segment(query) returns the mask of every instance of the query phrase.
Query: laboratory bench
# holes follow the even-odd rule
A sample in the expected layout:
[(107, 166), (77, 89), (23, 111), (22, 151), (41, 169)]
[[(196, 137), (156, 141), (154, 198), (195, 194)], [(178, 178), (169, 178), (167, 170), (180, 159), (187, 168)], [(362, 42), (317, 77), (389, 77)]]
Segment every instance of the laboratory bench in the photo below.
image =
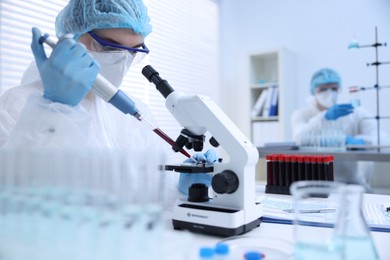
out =
[[(287, 224), (261, 223), (260, 226), (242, 235), (245, 236), (263, 238), (274, 238), (288, 241), (292, 244), (294, 243), (293, 232), (293, 225)], [(390, 252), (389, 245), (390, 233), (386, 232), (377, 232), (371, 231), (370, 233), (375, 244), (380, 259), (390, 259)], [(193, 260), (199, 259), (197, 254), (200, 247), (207, 246), (215, 246), (215, 244), (219, 242), (224, 238), (194, 233), (193, 237), (194, 237), (192, 244), (192, 251), (191, 255)], [(368, 194), (364, 194), (364, 202), (369, 203), (390, 203), (390, 195)], [(270, 194), (265, 194), (264, 185), (257, 185), (256, 189), (257, 191), (257, 196), (270, 196), (273, 198), (287, 198), (292, 197), (288, 195)], [(314, 231), (312, 233), (325, 232), (329, 228), (323, 227), (310, 227)], [(180, 233), (184, 231), (176, 231)]]
[(308, 148), (304, 147), (302, 148), (298, 147), (288, 148), (262, 147), (257, 147), (259, 154), (259, 158), (264, 158), (270, 154), (295, 154), (326, 155), (333, 155), (336, 162), (337, 161), (367, 161), (386, 162), (390, 162), (390, 148), (386, 147), (379, 150), (374, 148), (365, 150), (348, 150), (344, 148), (335, 149), (329, 148)]
[[(168, 208), (163, 216), (161, 222), (164, 228), (146, 232), (142, 232), (142, 227), (134, 241), (115, 228), (107, 233), (100, 233), (93, 229), (89, 229), (95, 225), (87, 225), (85, 231), (92, 230), (94, 234), (100, 234), (103, 236), (96, 236), (98, 243), (91, 242), (83, 239), (87, 238), (88, 233), (77, 233), (81, 238), (68, 237), (69, 231), (64, 229), (53, 238), (51, 246), (58, 246), (59, 239), (60, 235), (67, 235), (67, 247), (74, 239), (84, 242), (80, 245), (75, 244), (76, 248), (71, 247), (72, 251), (81, 252), (81, 257), (73, 258), (68, 256), (68, 259), (88, 259), (92, 257), (82, 257), (85, 255), (90, 255), (89, 250), (83, 251), (85, 245), (88, 249), (98, 245), (107, 249), (102, 251), (95, 248), (91, 250), (94, 259), (129, 259), (127, 258), (121, 258), (96, 256), (95, 252), (109, 254), (103, 256), (113, 255), (129, 250), (129, 245), (136, 246), (140, 252), (154, 256), (145, 258), (141, 257), (136, 259), (199, 260), (199, 249), (202, 247), (215, 247), (220, 242), (227, 238), (199, 233), (192, 233), (185, 230), (174, 230), (172, 223), (172, 211)], [(285, 260), (294, 259), (294, 239), (293, 232), (294, 226), (290, 224), (263, 223), (259, 226), (248, 232), (239, 236), (237, 240), (230, 240), (230, 245), (233, 250), (246, 245), (243, 241), (245, 238), (251, 238), (262, 243), (268, 247), (274, 247), (284, 240), (284, 245), (288, 245), (289, 257), (282, 258)], [(45, 251), (52, 252), (46, 243), (30, 244), (15, 244), (10, 241), (1, 240), (0, 236), (0, 259), (51, 259), (55, 258), (67, 259), (65, 253), (64, 257), (52, 257)], [(371, 235), (380, 258), (381, 259), (390, 259), (390, 252), (389, 245), (390, 233), (384, 232), (376, 232), (370, 231)], [(390, 204), (390, 196), (386, 195), (370, 194), (364, 194), (364, 201), (368, 203), (383, 203)], [(256, 185), (256, 194), (258, 198), (262, 197), (290, 199), (291, 195), (269, 194), (265, 194), (265, 185)], [(329, 232), (329, 228), (312, 226), (307, 228), (313, 231), (309, 234), (325, 234)], [(61, 250), (69, 249), (66, 247), (60, 247)], [(276, 259), (269, 256), (264, 259)], [(59, 220), (54, 220), (57, 226)], [(49, 222), (48, 228), (54, 222)], [(72, 228), (70, 224), (64, 226)], [(42, 242), (44, 237), (39, 236)], [(259, 212), (260, 218), (263, 212)], [(115, 237), (114, 241), (111, 236)]]

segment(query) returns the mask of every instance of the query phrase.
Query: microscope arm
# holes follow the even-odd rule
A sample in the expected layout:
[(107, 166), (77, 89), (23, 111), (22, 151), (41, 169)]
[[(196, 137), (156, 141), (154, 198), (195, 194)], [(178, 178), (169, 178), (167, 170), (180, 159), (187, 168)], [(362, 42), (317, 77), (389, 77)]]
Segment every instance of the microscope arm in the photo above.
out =
[(243, 165), (253, 162), (257, 163), (258, 157), (258, 151), (254, 146), (221, 109), (210, 97), (198, 95), (185, 95), (177, 91), (173, 91), (166, 99), (166, 107), (175, 118), (184, 128), (197, 135), (202, 135), (209, 131), (230, 157), (230, 161), (232, 164)]

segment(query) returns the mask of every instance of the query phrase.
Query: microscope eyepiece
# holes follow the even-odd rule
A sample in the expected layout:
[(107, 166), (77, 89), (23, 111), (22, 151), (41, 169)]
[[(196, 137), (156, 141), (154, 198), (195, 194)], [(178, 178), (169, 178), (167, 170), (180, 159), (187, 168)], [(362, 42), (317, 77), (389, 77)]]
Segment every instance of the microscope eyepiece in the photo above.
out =
[(148, 81), (153, 83), (154, 85), (155, 83), (156, 89), (165, 97), (163, 98), (167, 98), (168, 95), (174, 91), (174, 89), (170, 86), (168, 82), (160, 77), (158, 72), (150, 65), (146, 65), (142, 70), (142, 74), (148, 79)]
[(159, 74), (152, 66), (148, 65), (146, 66), (142, 69), (142, 73), (148, 80), (148, 81), (152, 82), (152, 77), (155, 75), (159, 75)]

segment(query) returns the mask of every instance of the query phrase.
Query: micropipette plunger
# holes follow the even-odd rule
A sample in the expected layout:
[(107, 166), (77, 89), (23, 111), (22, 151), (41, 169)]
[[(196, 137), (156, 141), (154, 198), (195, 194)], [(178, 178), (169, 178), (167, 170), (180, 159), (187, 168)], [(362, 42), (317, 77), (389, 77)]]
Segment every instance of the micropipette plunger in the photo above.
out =
[[(92, 90), (100, 97), (105, 101), (111, 104), (125, 114), (129, 114), (135, 117), (138, 121), (145, 123), (149, 127), (159, 136), (173, 147), (175, 151), (178, 151), (190, 159), (191, 157), (184, 149), (179, 147), (172, 139), (161, 130), (143, 116), (136, 107), (134, 101), (127, 96), (124, 92), (118, 89), (114, 86), (106, 79), (100, 74), (98, 74), (94, 83), (92, 86)], [(45, 43), (53, 49), (54, 49), (58, 41), (47, 34), (44, 34), (39, 41), (41, 44)], [(73, 38), (74, 35), (68, 34), (59, 39)]]

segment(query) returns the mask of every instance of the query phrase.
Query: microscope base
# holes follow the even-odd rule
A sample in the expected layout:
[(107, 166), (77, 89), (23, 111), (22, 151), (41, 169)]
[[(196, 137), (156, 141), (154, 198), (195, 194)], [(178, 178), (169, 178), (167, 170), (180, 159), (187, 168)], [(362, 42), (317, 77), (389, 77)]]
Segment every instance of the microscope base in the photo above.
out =
[(207, 207), (190, 204), (181, 204), (175, 206), (172, 222), (174, 229), (177, 230), (185, 229), (193, 232), (210, 234), (225, 237), (243, 234), (259, 226), (261, 222), (259, 218), (252, 220), (247, 223), (244, 220), (244, 210), (236, 210), (212, 207)]
[(172, 222), (175, 230), (183, 230), (185, 229), (194, 232), (209, 234), (225, 237), (239, 235), (243, 234), (255, 228), (256, 227), (260, 226), (261, 221), (258, 219), (252, 222), (242, 226), (235, 228), (228, 228), (222, 227), (212, 226), (190, 222), (186, 222), (172, 219)]

